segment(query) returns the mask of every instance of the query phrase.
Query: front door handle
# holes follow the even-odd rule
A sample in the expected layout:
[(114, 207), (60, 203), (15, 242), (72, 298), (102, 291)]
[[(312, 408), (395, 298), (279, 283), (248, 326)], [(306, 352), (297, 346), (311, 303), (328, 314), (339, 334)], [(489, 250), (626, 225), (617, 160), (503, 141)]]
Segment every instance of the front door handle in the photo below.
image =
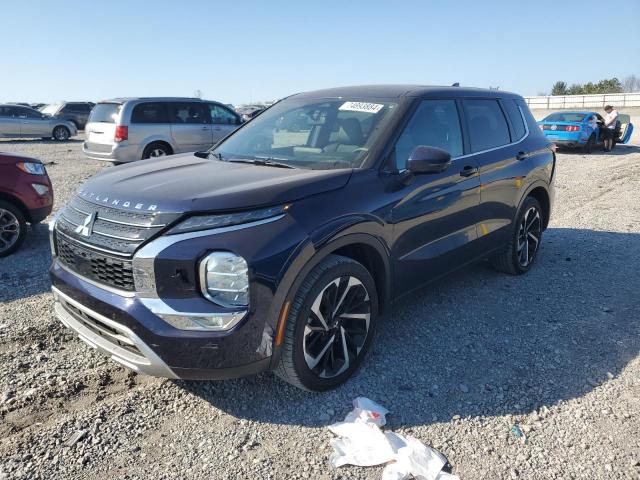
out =
[(208, 126), (204, 126), (203, 128), (202, 126), (202, 130), (209, 130), (209, 127)]
[(468, 177), (477, 173), (478, 173), (478, 168), (473, 166), (467, 165), (460, 171), (460, 175), (464, 177)]
[(517, 153), (516, 158), (517, 160), (521, 161), (527, 158), (527, 156), (526, 152), (522, 151), (521, 151)]

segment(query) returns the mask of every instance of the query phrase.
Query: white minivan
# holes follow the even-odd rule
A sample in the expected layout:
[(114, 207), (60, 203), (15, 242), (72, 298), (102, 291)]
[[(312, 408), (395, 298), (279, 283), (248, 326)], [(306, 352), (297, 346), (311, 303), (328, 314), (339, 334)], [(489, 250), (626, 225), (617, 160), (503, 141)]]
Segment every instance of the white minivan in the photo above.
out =
[(122, 163), (174, 154), (208, 149), (238, 127), (242, 122), (240, 116), (221, 103), (194, 98), (120, 98), (98, 102), (93, 109), (85, 128), (86, 140), (83, 145), (83, 152), (90, 158)]

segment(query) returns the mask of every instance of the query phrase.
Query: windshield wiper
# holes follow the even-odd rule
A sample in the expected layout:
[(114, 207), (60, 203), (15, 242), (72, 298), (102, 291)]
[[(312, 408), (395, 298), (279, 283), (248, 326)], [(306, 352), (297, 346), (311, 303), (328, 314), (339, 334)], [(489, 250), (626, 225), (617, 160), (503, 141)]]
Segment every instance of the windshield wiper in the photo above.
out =
[(232, 158), (225, 161), (239, 163), (247, 163), (256, 165), (273, 167), (280, 168), (285, 168), (294, 169), (297, 168), (291, 165), (280, 162), (274, 161), (270, 158), (256, 158), (252, 159), (236, 158)]

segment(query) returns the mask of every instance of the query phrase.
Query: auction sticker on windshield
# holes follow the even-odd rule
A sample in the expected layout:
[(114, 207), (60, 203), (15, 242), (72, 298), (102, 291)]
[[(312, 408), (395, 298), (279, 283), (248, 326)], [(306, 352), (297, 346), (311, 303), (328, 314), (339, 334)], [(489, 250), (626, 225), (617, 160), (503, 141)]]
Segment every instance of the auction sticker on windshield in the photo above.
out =
[(370, 103), (362, 102), (344, 102), (339, 108), (339, 110), (353, 111), (371, 113), (375, 114), (379, 112), (383, 108), (383, 104)]

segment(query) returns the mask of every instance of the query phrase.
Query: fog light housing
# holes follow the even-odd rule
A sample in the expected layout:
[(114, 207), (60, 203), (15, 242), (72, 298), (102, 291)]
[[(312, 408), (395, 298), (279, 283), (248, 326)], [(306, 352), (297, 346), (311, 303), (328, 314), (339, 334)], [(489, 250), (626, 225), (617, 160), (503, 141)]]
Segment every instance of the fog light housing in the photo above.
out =
[(248, 266), (244, 258), (233, 253), (220, 251), (210, 253), (199, 262), (199, 276), (201, 292), (205, 298), (223, 307), (246, 307), (249, 302), (249, 289)]

